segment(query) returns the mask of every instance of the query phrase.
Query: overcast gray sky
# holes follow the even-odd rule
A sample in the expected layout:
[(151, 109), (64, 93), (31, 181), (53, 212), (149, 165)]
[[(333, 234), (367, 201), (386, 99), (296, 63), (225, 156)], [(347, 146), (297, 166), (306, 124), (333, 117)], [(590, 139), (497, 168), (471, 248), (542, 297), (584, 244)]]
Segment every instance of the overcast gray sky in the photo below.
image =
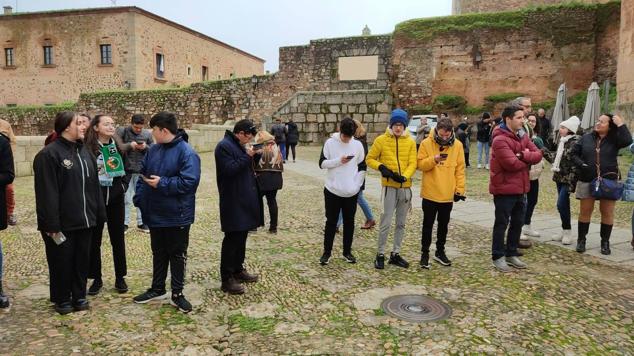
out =
[[(137, 6), (203, 33), (253, 54), (266, 60), (265, 69), (274, 72), (278, 67), (278, 47), (307, 44), (312, 39), (342, 37), (362, 34), (361, 30), (367, 24), (374, 35), (392, 32), (396, 24), (407, 19), (451, 15), (451, 0), (300, 0), (167, 0), (116, 0), (116, 6)], [(19, 12), (112, 6), (112, 0), (0, 0), (2, 6), (11, 5)]]

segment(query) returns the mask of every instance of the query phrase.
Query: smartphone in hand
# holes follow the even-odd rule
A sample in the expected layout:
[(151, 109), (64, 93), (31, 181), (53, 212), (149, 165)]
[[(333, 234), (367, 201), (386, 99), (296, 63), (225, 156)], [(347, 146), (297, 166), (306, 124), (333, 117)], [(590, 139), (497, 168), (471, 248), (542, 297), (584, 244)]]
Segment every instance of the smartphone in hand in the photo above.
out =
[(356, 156), (354, 155), (350, 155), (346, 156), (346, 159), (350, 160)]
[(442, 160), (446, 160), (448, 156), (448, 154), (446, 153), (441, 153), (439, 154), (441, 159)]

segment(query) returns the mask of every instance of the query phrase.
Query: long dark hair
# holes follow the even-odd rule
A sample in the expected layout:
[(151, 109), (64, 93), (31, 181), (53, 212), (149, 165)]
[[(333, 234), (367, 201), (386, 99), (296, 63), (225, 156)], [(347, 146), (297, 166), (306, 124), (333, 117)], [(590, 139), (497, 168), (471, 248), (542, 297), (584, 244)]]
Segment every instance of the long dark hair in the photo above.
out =
[(70, 111), (62, 111), (57, 113), (55, 118), (54, 125), (54, 130), (57, 136), (61, 136), (62, 132), (70, 125), (72, 121), (77, 115), (77, 113)]
[[(100, 151), (101, 145), (100, 147), (99, 141), (98, 132), (93, 128), (99, 125), (102, 118), (105, 117), (110, 117), (109, 115), (97, 114), (92, 119), (87, 129), (85, 134), (84, 143), (91, 153), (96, 154)], [(119, 149), (119, 147), (116, 148)]]

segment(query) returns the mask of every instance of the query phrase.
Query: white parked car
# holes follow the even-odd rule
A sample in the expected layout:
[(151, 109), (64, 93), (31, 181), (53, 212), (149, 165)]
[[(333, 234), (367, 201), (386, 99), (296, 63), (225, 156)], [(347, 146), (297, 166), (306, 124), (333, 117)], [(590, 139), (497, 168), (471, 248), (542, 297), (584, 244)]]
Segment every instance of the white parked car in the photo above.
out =
[(407, 128), (410, 133), (411, 137), (415, 140), (417, 135), (417, 129), (422, 125), (428, 125), (430, 129), (436, 126), (438, 119), (438, 115), (427, 114), (425, 115), (415, 115), (410, 119), (409, 124)]

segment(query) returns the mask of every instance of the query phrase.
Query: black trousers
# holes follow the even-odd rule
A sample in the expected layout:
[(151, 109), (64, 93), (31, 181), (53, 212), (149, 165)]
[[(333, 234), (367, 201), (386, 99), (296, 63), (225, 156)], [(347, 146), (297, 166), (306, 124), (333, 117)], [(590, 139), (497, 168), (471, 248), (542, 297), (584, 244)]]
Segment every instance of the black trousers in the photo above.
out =
[(291, 144), (287, 142), (286, 145), (286, 155), (285, 159), (288, 160), (289, 155), (289, 151), (293, 150), (292, 151), (292, 157), (294, 161), (296, 158), (296, 149), (297, 143), (293, 143)]
[(246, 251), (246, 244), (248, 233), (248, 231), (240, 231), (236, 232), (226, 232), (222, 243), (220, 267), (221, 278), (223, 282), (227, 281), (233, 275), (244, 270), (244, 263)]
[(326, 221), (324, 233), (324, 253), (331, 253), (333, 245), (340, 211), (342, 213), (343, 221), (343, 254), (350, 254), (353, 240), (354, 228), (354, 219), (357, 207), (357, 201), (358, 193), (350, 197), (341, 197), (334, 194), (324, 188), (325, 209)]
[[(123, 194), (121, 198), (114, 201), (110, 201), (106, 207), (107, 221), (107, 225), (114, 262), (115, 274), (115, 278), (122, 278), (127, 274), (127, 270), (125, 246), (124, 231), (125, 203)], [(90, 262), (88, 278), (97, 279), (102, 279), (102, 270), (101, 249), (104, 223), (100, 223), (94, 228), (91, 242), (90, 255)]]
[(535, 208), (538, 201), (539, 187), (539, 179), (534, 180), (530, 180), (530, 189), (527, 195), (527, 202), (525, 214), (524, 219), (524, 225), (531, 225), (532, 216)]
[(453, 202), (443, 203), (436, 202), (426, 199), (422, 199), (423, 220), (422, 233), (421, 248), (421, 252), (428, 252), (431, 244), (433, 226), (437, 217), (438, 225), (437, 230), (436, 251), (444, 251), (448, 229), (448, 224), (450, 220), (450, 215), (453, 206)]
[(153, 270), (152, 289), (158, 292), (164, 293), (166, 289), (165, 283), (167, 275), (168, 266), (171, 274), (171, 286), (172, 294), (177, 294), (183, 291), (186, 266), (190, 225), (179, 227), (150, 228), (151, 246), (153, 257)]
[(66, 237), (66, 241), (59, 245), (54, 242), (52, 238), (41, 232), (44, 243), (49, 270), (50, 296), (50, 300), (54, 303), (75, 302), (86, 297), (86, 287), (89, 261), (90, 241), (92, 234), (92, 228), (72, 231), (64, 231), (63, 233)]
[[(524, 194), (518, 194), (516, 195), (494, 195), (495, 214), (495, 218), (492, 235), (492, 259), (495, 260), (504, 256), (509, 257), (518, 255), (518, 248), (521, 231), (524, 221), (526, 198)], [(506, 240), (505, 245), (505, 233), (507, 233)]]
[(274, 230), (277, 229), (278, 221), (278, 207), (276, 199), (277, 190), (270, 191), (260, 192), (260, 197), (261, 201), (260, 208), (260, 220), (264, 225), (264, 208), (263, 197), (266, 197), (266, 199), (269, 211), (270, 219), (270, 230)]

